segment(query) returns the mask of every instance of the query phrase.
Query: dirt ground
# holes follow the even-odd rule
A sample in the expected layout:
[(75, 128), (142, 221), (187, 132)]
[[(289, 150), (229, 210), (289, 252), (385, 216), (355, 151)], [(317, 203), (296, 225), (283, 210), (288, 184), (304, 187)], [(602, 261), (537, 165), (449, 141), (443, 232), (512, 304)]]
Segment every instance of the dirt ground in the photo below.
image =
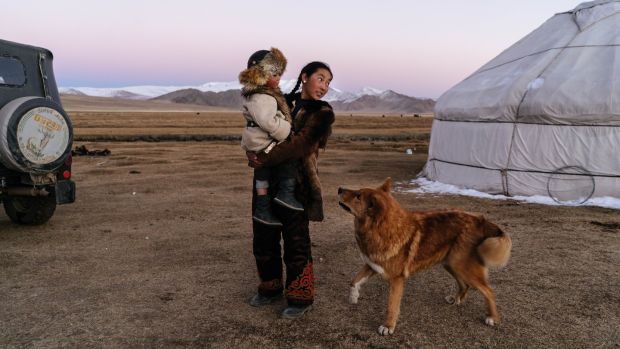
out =
[[(403, 193), (425, 162), (429, 121), (400, 118), (338, 116), (333, 140), (320, 156), (319, 164), (324, 193), (326, 221), (311, 224), (317, 295), (314, 309), (303, 319), (291, 321), (278, 318), (284, 302), (256, 309), (247, 304), (258, 282), (252, 254), (250, 206), (251, 174), (236, 140), (144, 142), (123, 142), (116, 135), (165, 134), (176, 128), (179, 134), (219, 135), (238, 134), (236, 123), (226, 132), (221, 128), (184, 124), (196, 113), (185, 113), (167, 126), (163, 121), (171, 118), (147, 113), (131, 115), (73, 113), (78, 145), (85, 145), (90, 149), (111, 149), (111, 157), (74, 157), (73, 175), (78, 187), (75, 204), (60, 206), (50, 222), (37, 228), (14, 225), (0, 212), (0, 348), (102, 347), (107, 348), (258, 348), (619, 348), (620, 344), (620, 218), (619, 211), (595, 207), (560, 207), (453, 196)], [(397, 183), (395, 197), (407, 208), (418, 210), (450, 207), (483, 213), (513, 236), (513, 255), (507, 267), (490, 273), (503, 322), (493, 329), (483, 324), (485, 304), (481, 294), (473, 291), (463, 306), (447, 305), (443, 297), (457, 290), (453, 279), (439, 266), (412, 276), (407, 284), (396, 334), (385, 338), (376, 334), (386, 308), (387, 284), (379, 278), (371, 279), (362, 290), (358, 305), (347, 303), (350, 280), (362, 264), (353, 237), (353, 219), (337, 205), (337, 187), (377, 186), (389, 175)], [(371, 133), (382, 136), (375, 139), (365, 137)], [(415, 148), (412, 156), (404, 151)]]

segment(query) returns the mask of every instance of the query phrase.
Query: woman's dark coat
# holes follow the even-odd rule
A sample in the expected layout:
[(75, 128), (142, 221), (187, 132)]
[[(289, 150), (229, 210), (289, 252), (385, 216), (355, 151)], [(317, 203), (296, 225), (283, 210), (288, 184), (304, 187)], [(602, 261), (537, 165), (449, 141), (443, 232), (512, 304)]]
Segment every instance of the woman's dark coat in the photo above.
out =
[(304, 101), (303, 105), (294, 117), (293, 122), (294, 133), (289, 140), (279, 144), (267, 154), (262, 153), (258, 154), (259, 160), (266, 166), (273, 166), (291, 160), (299, 159), (296, 194), (298, 199), (303, 203), (310, 221), (322, 221), (324, 217), (323, 212), (321, 185), (318, 175), (318, 168), (317, 164), (319, 152), (319, 148), (324, 148), (327, 140), (331, 133), (331, 126), (336, 119), (332, 107), (325, 101)]

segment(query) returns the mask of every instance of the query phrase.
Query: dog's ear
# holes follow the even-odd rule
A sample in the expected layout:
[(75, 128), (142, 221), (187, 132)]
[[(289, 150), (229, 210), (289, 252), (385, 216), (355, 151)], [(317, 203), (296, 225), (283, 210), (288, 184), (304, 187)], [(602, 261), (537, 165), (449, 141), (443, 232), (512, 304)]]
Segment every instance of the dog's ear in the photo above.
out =
[(369, 195), (366, 201), (366, 212), (368, 216), (374, 216), (375, 211), (376, 207), (376, 200), (373, 195)]
[(374, 194), (370, 194), (372, 195), (368, 195), (366, 202), (366, 212), (368, 216), (375, 216), (382, 209), (381, 205), (381, 201), (376, 198), (378, 197)]
[(391, 177), (387, 177), (385, 181), (378, 189), (387, 193), (389, 193), (391, 189), (391, 186), (392, 182)]

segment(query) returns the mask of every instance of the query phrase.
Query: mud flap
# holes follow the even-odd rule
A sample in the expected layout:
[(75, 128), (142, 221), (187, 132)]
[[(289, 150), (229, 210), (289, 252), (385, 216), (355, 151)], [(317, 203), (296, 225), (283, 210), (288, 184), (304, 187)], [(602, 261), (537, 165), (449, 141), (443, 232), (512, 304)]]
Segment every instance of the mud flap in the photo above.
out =
[(54, 188), (56, 200), (57, 205), (72, 203), (75, 201), (75, 193), (76, 187), (74, 182), (70, 180), (61, 180), (56, 183)]

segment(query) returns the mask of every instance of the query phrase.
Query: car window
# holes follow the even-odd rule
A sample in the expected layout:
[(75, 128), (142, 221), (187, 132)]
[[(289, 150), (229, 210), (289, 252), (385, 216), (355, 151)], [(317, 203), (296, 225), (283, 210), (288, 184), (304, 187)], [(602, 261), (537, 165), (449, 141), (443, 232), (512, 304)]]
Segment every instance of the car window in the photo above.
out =
[(23, 86), (26, 80), (25, 71), (24, 67), (21, 61), (14, 57), (10, 57), (2, 56), (0, 59), (0, 85), (17, 86)]

